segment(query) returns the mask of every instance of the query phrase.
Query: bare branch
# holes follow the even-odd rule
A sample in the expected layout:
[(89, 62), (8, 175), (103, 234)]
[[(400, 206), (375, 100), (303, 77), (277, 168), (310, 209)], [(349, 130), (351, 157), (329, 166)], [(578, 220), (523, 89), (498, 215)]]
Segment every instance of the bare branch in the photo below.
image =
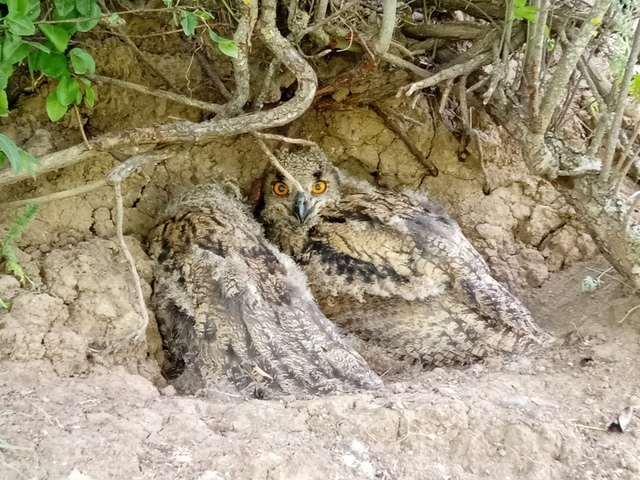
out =
[(562, 57), (559, 62), (553, 75), (546, 86), (544, 96), (541, 101), (539, 116), (533, 119), (530, 127), (533, 132), (539, 134), (543, 133), (548, 128), (556, 106), (560, 103), (565, 88), (581, 56), (587, 45), (592, 38), (604, 15), (612, 2), (612, 0), (596, 0), (588, 16), (589, 20), (584, 22), (581, 28), (571, 44), (567, 46)]
[(268, 94), (271, 87), (272, 82), (276, 72), (280, 64), (279, 60), (273, 59), (269, 64), (267, 71), (264, 76), (264, 77), (261, 89), (254, 103), (253, 108), (254, 111), (260, 111), (263, 107)]
[(271, 163), (295, 188), (297, 192), (305, 192), (298, 180), (289, 173), (281, 164), (277, 158), (270, 150), (261, 138), (255, 135), (254, 136), (258, 144), (263, 151), (266, 155)]
[(624, 75), (621, 83), (619, 89), (616, 106), (614, 111), (603, 160), (603, 167), (600, 176), (600, 180), (605, 182), (609, 180), (611, 169), (621, 127), (628, 94), (637, 60), (640, 53), (640, 23), (638, 23), (635, 30), (631, 50), (627, 62)]
[(546, 25), (550, 7), (550, 0), (539, 0), (531, 4), (540, 8), (536, 17), (536, 22), (529, 26), (531, 30), (527, 43), (527, 49), (525, 60), (524, 70), (529, 81), (529, 114), (531, 125), (539, 121), (539, 114), (541, 99), (541, 75), (543, 59), (546, 50), (544, 49)]
[(445, 23), (433, 24), (426, 23), (418, 25), (408, 25), (402, 28), (402, 32), (409, 38), (421, 40), (432, 38), (445, 38), (453, 40), (473, 40), (482, 35), (485, 35), (491, 27), (485, 24), (468, 22), (449, 22)]
[(95, 74), (85, 76), (94, 82), (112, 85), (148, 95), (166, 99), (189, 106), (213, 113), (220, 114), (226, 111), (226, 105), (215, 104), (198, 100), (192, 99), (186, 96), (162, 90), (155, 89), (134, 83), (113, 78)]
[(416, 82), (404, 87), (400, 88), (398, 92), (398, 96), (404, 93), (405, 95), (410, 96), (418, 90), (431, 87), (443, 81), (454, 79), (460, 76), (468, 75), (480, 67), (490, 62), (492, 58), (492, 52), (485, 52), (474, 57), (461, 64), (458, 64), (440, 71), (423, 80)]
[(248, 101), (250, 93), (250, 77), (248, 55), (251, 43), (251, 36), (258, 17), (258, 1), (254, 0), (247, 3), (241, 0), (236, 2), (238, 10), (241, 14), (236, 31), (234, 35), (234, 41), (238, 46), (239, 53), (238, 57), (231, 60), (234, 68), (235, 88), (232, 98), (225, 106), (225, 109), (222, 115), (227, 116), (237, 115)]
[(375, 43), (375, 49), (378, 54), (383, 54), (388, 51), (392, 38), (393, 32), (395, 28), (396, 18), (397, 0), (383, 0), (383, 10), (382, 23), (377, 41)]
[(232, 98), (232, 95), (222, 81), (212, 62), (209, 59), (205, 53), (200, 50), (196, 50), (196, 56), (201, 66), (205, 71), (210, 80), (215, 84), (217, 88), (227, 101)]

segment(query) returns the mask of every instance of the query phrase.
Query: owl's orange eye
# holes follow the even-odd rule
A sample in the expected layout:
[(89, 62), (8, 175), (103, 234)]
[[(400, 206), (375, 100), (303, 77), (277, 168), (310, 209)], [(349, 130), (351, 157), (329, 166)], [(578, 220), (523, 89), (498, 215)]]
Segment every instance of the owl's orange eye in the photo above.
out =
[(323, 181), (319, 181), (312, 185), (312, 193), (317, 194), (322, 194), (326, 191), (327, 187), (327, 183)]
[(275, 182), (273, 186), (273, 190), (276, 195), (281, 196), (286, 196), (289, 192), (289, 188), (285, 183), (281, 182)]

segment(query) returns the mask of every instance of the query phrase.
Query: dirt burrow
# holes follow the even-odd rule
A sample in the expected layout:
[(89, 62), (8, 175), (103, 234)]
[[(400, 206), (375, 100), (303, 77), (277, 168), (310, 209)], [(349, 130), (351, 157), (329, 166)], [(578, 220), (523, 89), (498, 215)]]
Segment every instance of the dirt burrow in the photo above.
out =
[[(640, 351), (640, 312), (633, 313), (619, 326), (618, 321), (640, 300), (616, 280), (604, 277), (604, 284), (591, 294), (581, 293), (581, 280), (587, 272), (604, 270), (604, 262), (579, 265), (554, 277), (527, 299), (541, 325), (559, 338), (554, 347), (524, 355), (493, 359), (464, 369), (438, 369), (427, 373), (406, 365), (384, 375), (387, 389), (378, 396), (359, 395), (306, 399), (289, 397), (279, 401), (246, 400), (216, 392), (215, 398), (176, 397), (173, 388), (166, 386), (152, 357), (159, 355), (157, 332), (151, 325), (144, 338), (112, 351), (107, 348), (139, 329), (140, 321), (127, 267), (113, 242), (96, 239), (48, 252), (37, 262), (42, 279), (41, 292), (25, 291), (10, 277), (0, 277), (0, 295), (13, 299), (13, 310), (0, 314), (0, 440), (0, 478), (125, 479), (164, 478), (207, 479), (323, 479), (327, 478), (450, 479), (565, 479), (569, 478), (632, 479), (640, 475), (638, 416), (624, 435), (601, 431), (625, 406), (640, 405), (640, 373), (636, 360)], [(148, 261), (135, 238), (127, 241), (137, 261), (147, 296), (150, 271)]]

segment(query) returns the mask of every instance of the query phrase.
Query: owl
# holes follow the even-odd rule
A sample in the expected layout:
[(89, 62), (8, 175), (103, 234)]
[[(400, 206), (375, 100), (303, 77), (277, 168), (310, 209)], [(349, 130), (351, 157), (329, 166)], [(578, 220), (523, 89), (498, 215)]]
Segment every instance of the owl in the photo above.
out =
[(381, 346), (401, 358), (410, 357), (426, 366), (467, 363), (497, 352), (512, 352), (522, 345), (549, 339), (535, 323), (526, 307), (492, 277), (487, 264), (466, 238), (457, 224), (442, 208), (420, 193), (398, 193), (381, 189), (343, 174), (331, 164), (318, 147), (305, 150), (281, 152), (278, 157), (281, 165), (300, 185), (294, 185), (275, 168), (268, 169), (262, 179), (262, 200), (255, 210), (264, 223), (268, 237), (303, 268), (312, 290), (324, 313), (341, 327)]
[(168, 363), (165, 372), (180, 393), (192, 393), (209, 387), (225, 391), (232, 389), (264, 397), (286, 394), (320, 394), (345, 391), (378, 389), (383, 385), (358, 353), (344, 341), (337, 329), (319, 309), (298, 266), (267, 241), (262, 230), (234, 187), (211, 184), (186, 193), (169, 207), (149, 236), (149, 254), (155, 262), (155, 279), (153, 301)]

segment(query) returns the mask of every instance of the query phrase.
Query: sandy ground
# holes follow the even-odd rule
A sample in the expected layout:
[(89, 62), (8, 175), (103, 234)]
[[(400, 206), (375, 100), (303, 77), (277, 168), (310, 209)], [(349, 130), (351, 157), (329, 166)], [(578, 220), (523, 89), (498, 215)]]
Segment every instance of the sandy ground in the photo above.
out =
[(50, 360), (0, 363), (0, 479), (13, 479), (355, 479), (633, 479), (640, 478), (640, 420), (635, 416), (624, 434), (603, 431), (625, 406), (640, 406), (640, 373), (637, 360), (640, 347), (640, 311), (631, 314), (620, 326), (618, 322), (640, 299), (618, 281), (603, 275), (603, 284), (593, 294), (580, 291), (583, 277), (605, 269), (593, 261), (556, 275), (527, 300), (542, 325), (559, 337), (555, 346), (523, 356), (493, 359), (464, 369), (437, 369), (426, 373), (409, 369), (386, 380), (387, 390), (376, 396), (370, 394), (307, 399), (287, 398), (280, 401), (244, 400), (230, 396), (213, 399), (179, 397), (120, 366), (109, 368), (95, 365), (86, 373), (59, 378)]

